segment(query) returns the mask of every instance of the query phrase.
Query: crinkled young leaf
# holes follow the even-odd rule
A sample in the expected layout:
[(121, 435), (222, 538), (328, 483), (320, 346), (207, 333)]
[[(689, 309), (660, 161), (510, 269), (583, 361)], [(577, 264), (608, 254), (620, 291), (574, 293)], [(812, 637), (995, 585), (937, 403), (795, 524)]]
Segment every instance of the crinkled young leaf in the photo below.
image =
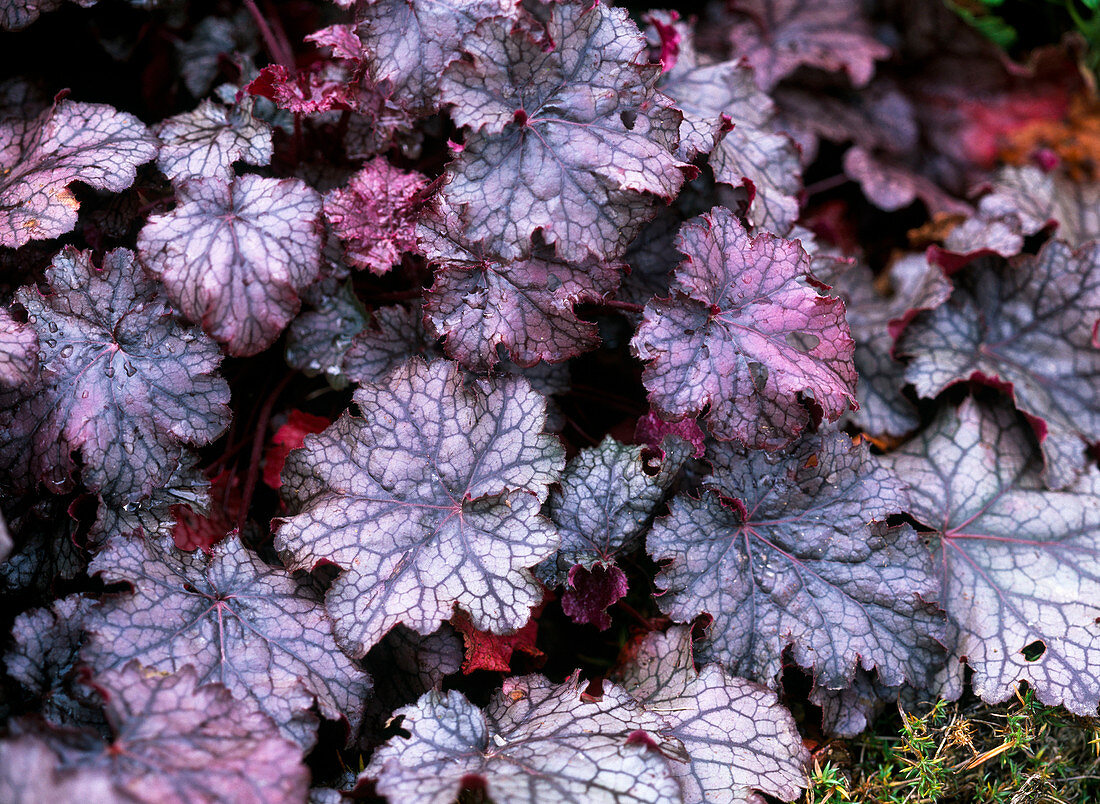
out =
[(151, 216), (138, 238), (138, 252), (147, 270), (165, 283), (169, 296), (189, 318), (199, 323), (234, 355), (252, 355), (268, 347), (299, 310), (299, 292), (319, 275), (321, 243), (321, 197), (299, 179), (271, 179), (247, 174), (231, 181), (204, 179), (183, 183), (177, 190), (178, 206), (169, 213)]
[[(929, 429), (888, 457), (891, 465), (911, 485), (911, 515), (935, 532), (937, 567), (942, 575), (942, 600), (950, 618), (949, 645), (953, 655), (946, 676), (945, 693), (955, 698), (962, 692), (963, 662), (973, 669), (972, 683), (975, 693), (990, 703), (1009, 699), (1019, 681), (1026, 681), (1043, 703), (1062, 706), (1079, 715), (1095, 716), (1100, 694), (1100, 480), (1095, 468), (1064, 492), (1045, 491), (1031, 434), (1006, 403), (991, 407), (968, 400), (957, 410), (945, 409)], [(1042, 649), (1039, 657), (1030, 652), (1030, 645)]]
[(574, 564), (567, 573), (561, 600), (562, 611), (577, 624), (591, 623), (601, 631), (610, 628), (612, 621), (607, 609), (624, 597), (629, 590), (629, 582), (625, 573), (615, 564), (596, 563), (590, 570), (579, 564)]
[(649, 363), (643, 376), (650, 403), (674, 419), (698, 413), (708, 406), (707, 421), (713, 435), (726, 440), (737, 439), (753, 448), (777, 449), (789, 443), (810, 423), (810, 414), (799, 396), (809, 396), (829, 422), (836, 419), (855, 404), (856, 371), (852, 361), (854, 346), (845, 318), (843, 301), (819, 294), (810, 271), (810, 259), (799, 243), (764, 234), (751, 238), (728, 208), (719, 207), (684, 224), (677, 239), (677, 249), (687, 257), (676, 270), (671, 299), (651, 301), (631, 345), (638, 357)]
[(185, 444), (204, 445), (217, 438), (228, 423), (229, 387), (215, 372), (221, 357), (216, 345), (197, 329), (183, 326), (158, 292), (157, 286), (142, 275), (131, 252), (121, 248), (105, 255), (101, 269), (93, 265), (91, 252), (65, 247), (46, 272), (48, 296), (31, 287), (21, 289), (16, 297), (28, 312), (28, 322), (39, 338), (42, 377), (32, 396), (7, 413), (0, 412), (0, 457), (28, 463), (31, 476), (43, 480), (52, 492), (71, 489), (79, 455), (82, 485), (115, 504), (134, 504), (167, 482), (185, 454)]
[(174, 182), (191, 179), (214, 178), (231, 181), (233, 177), (233, 163), (240, 161), (253, 165), (266, 165), (270, 163), (273, 151), (271, 126), (253, 116), (251, 99), (239, 105), (229, 107), (204, 99), (195, 109), (164, 120), (153, 129), (161, 143), (156, 165)]
[(315, 702), (325, 718), (345, 718), (354, 732), (370, 680), (338, 649), (318, 594), (283, 570), (267, 566), (232, 533), (208, 552), (185, 553), (165, 544), (124, 537), (112, 539), (88, 568), (109, 583), (129, 582), (134, 593), (107, 596), (90, 614), (86, 626), (92, 636), (82, 655), (97, 671), (118, 668), (135, 658), (145, 667), (169, 673), (188, 666), (196, 671), (199, 683), (220, 682), (237, 698), (248, 700), (273, 719), (283, 734), (308, 749), (316, 740), (316, 717), (309, 711)]
[(903, 393), (905, 366), (891, 355), (894, 341), (891, 331), (891, 322), (937, 306), (950, 296), (952, 286), (939, 267), (933, 264), (923, 255), (908, 255), (896, 260), (889, 268), (890, 296), (885, 298), (876, 288), (874, 276), (868, 267), (860, 262), (848, 264), (822, 277), (845, 302), (847, 319), (856, 342), (854, 361), (859, 374), (857, 387), (858, 409), (849, 414), (849, 419), (864, 431), (873, 435), (899, 437), (915, 429), (920, 423), (915, 407)]
[(525, 253), (536, 230), (564, 261), (617, 258), (655, 210), (658, 199), (673, 199), (691, 168), (675, 158), (681, 116), (667, 98), (653, 90), (660, 68), (643, 64), (645, 41), (625, 10), (596, 3), (571, 2), (552, 5), (546, 26), (548, 41), (535, 41), (522, 26), (513, 30), (497, 21), (484, 22), (463, 44), (470, 58), (452, 62), (443, 76), (441, 92), (457, 124), (472, 128), (449, 170), (443, 194), (461, 216), (469, 241), (492, 244), (501, 257), (515, 260)]
[(324, 199), (324, 213), (335, 234), (344, 242), (348, 262), (356, 268), (367, 269), (376, 274), (383, 274), (400, 261), (402, 253), (416, 249), (416, 222), (419, 212), (420, 196), (429, 181), (421, 173), (397, 169), (382, 157), (377, 157), (368, 163), (348, 181), (347, 186), (329, 192)]
[(692, 31), (686, 23), (672, 22), (680, 36), (676, 64), (662, 76), (659, 89), (674, 99), (685, 117), (680, 128), (680, 155), (688, 160), (698, 154), (710, 154), (709, 161), (717, 180), (731, 185), (748, 187), (751, 201), (747, 214), (749, 222), (772, 233), (784, 235), (790, 231), (799, 213), (798, 194), (802, 188), (800, 155), (796, 144), (775, 126), (775, 107), (768, 95), (756, 87), (751, 69), (736, 60), (713, 64), (700, 63), (691, 41)]
[(557, 555), (539, 566), (538, 575), (551, 587), (564, 583), (575, 564), (589, 570), (599, 564), (614, 565), (618, 555), (636, 549), (655, 511), (663, 501), (687, 454), (686, 444), (676, 439), (668, 440), (664, 457), (646, 456), (644, 447), (622, 444), (609, 436), (598, 446), (582, 450), (568, 464), (556, 489), (552, 493), (545, 512), (559, 529), (562, 542)]
[(556, 257), (552, 249), (542, 246), (514, 260), (498, 256), (489, 241), (469, 241), (462, 233), (462, 223), (447, 209), (426, 219), (417, 231), (421, 249), (430, 262), (439, 265), (433, 284), (426, 292), (425, 320), (436, 335), (445, 338), (444, 345), (448, 354), (471, 368), (491, 368), (501, 359), (497, 349), (502, 346), (511, 359), (523, 367), (542, 361), (561, 361), (595, 347), (599, 342), (596, 324), (578, 319), (573, 306), (585, 302), (597, 302), (617, 289), (624, 266), (588, 257), (572, 264)]
[(564, 464), (562, 450), (555, 437), (543, 434), (546, 401), (522, 378), (508, 377), (468, 382), (456, 365), (447, 361), (424, 362), (414, 357), (378, 383), (361, 386), (354, 396), (363, 418), (345, 414), (322, 434), (307, 437), (305, 449), (291, 453), (284, 468), (282, 494), (294, 515), (280, 521), (274, 543), (291, 569), (310, 569), (325, 561), (342, 569), (325, 598), (340, 644), (351, 656), (361, 656), (399, 622), (425, 635), (451, 616), (456, 605), (468, 611), (478, 629), (504, 633), (522, 627), (543, 594), (530, 569), (555, 550), (559, 542), (555, 528), (538, 513)]
[(859, 0), (736, 0), (731, 5), (739, 17), (734, 23), (729, 34), (735, 56), (744, 58), (754, 67), (757, 81), (762, 89), (770, 90), (782, 79), (804, 65), (830, 71), (845, 71), (855, 86), (867, 85), (874, 73), (874, 61), (889, 57), (892, 50), (874, 38), (870, 22), (864, 17), (864, 3)]
[(108, 743), (91, 734), (55, 731), (44, 735), (63, 758), (63, 767), (102, 769), (109, 774), (117, 790), (147, 804), (173, 801), (218, 804), (228, 801), (250, 804), (304, 800), (309, 783), (309, 771), (301, 761), (300, 747), (280, 735), (269, 717), (260, 712), (251, 701), (237, 700), (219, 683), (200, 686), (194, 670), (188, 667), (175, 674), (144, 670), (134, 661), (123, 669), (100, 674), (94, 683), (104, 698), (111, 737)]
[(456, 691), (427, 693), (414, 705), (397, 710), (409, 738), (395, 737), (377, 751), (363, 776), (377, 779), (377, 790), (392, 802), (414, 801), (423, 804), (451, 804), (465, 785), (481, 785), (492, 800), (513, 804), (605, 802), (636, 804), (643, 802), (680, 802), (682, 798), (668, 761), (657, 747), (679, 755), (683, 752), (677, 742), (663, 737), (664, 720), (640, 707), (621, 687), (605, 684), (603, 697), (596, 702), (582, 697), (586, 683), (575, 674), (559, 686), (535, 675), (508, 679), (483, 712)]
[(671, 726), (662, 733), (679, 739), (690, 756), (690, 763), (671, 766), (681, 785), (685, 804), (756, 804), (762, 801), (757, 792), (792, 802), (806, 785), (805, 768), (810, 758), (789, 712), (779, 702), (775, 693), (757, 684), (731, 676), (720, 666), (711, 664), (696, 672), (692, 651), (690, 628), (675, 626), (665, 633), (651, 632), (636, 649), (621, 676), (623, 687), (647, 709), (665, 717)]
[(38, 343), (37, 336), (33, 327), (15, 320), (7, 308), (0, 308), (0, 387), (15, 388), (32, 384), (37, 377), (38, 371)]
[(1100, 184), (1093, 182), (1075, 182), (1058, 173), (1045, 173), (1034, 165), (1003, 167), (993, 182), (989, 193), (981, 198), (976, 215), (952, 231), (945, 240), (947, 250), (963, 254), (989, 250), (1006, 257), (1017, 254), (1022, 250), (1025, 238), (1052, 224), (1057, 224), (1056, 236), (1075, 247), (1100, 236)]
[(385, 81), (392, 84), (396, 93), (418, 112), (429, 113), (439, 108), (439, 83), (445, 67), (459, 57), (482, 21), (491, 20), (507, 30), (518, 15), (518, 3), (514, 0), (363, 0), (356, 7), (357, 31), (363, 47), (363, 56), (371, 76), (377, 82)]
[(1085, 444), (1100, 440), (1100, 396), (1096, 392), (1100, 369), (1100, 352), (1094, 339), (1100, 314), (1100, 243), (1091, 242), (1074, 251), (1069, 245), (1055, 240), (1047, 242), (1036, 256), (1017, 257), (1007, 265), (995, 259), (978, 260), (955, 275), (955, 289), (946, 303), (917, 317), (900, 336), (895, 353), (912, 358), (905, 375), (921, 397), (932, 397), (954, 383), (970, 380), (989, 382), (1008, 391), (1019, 409), (1034, 421), (1041, 441), (1048, 483), (1054, 488), (1065, 488), (1083, 468)]
[(820, 684), (833, 688), (845, 688), (858, 668), (877, 669), (885, 683), (926, 682), (937, 662), (937, 640), (943, 637), (944, 623), (931, 603), (938, 591), (928, 552), (910, 527), (886, 528), (885, 517), (906, 510), (906, 495), (900, 480), (871, 456), (865, 443), (854, 444), (844, 433), (805, 437), (783, 453), (744, 452), (728, 446), (709, 456), (714, 470), (705, 482), (711, 487), (699, 500), (684, 496), (673, 499), (669, 516), (657, 521), (647, 537), (647, 548), (656, 561), (669, 560), (657, 577), (659, 606), (677, 622), (689, 622), (704, 612), (714, 618), (702, 651), (707, 660), (716, 660), (740, 675), (773, 684), (780, 671), (782, 653), (789, 645), (795, 662), (813, 671)]
[(468, 674), (481, 670), (510, 673), (512, 655), (517, 650), (528, 655), (532, 659), (545, 659), (545, 655), (536, 647), (538, 628), (537, 613), (542, 610), (540, 606), (532, 611), (531, 619), (521, 628), (513, 633), (504, 635), (494, 634), (477, 629), (464, 611), (457, 611), (451, 621), (455, 628), (462, 637), (465, 648), (461, 671)]
[[(28, 112), (18, 105), (0, 107), (0, 246), (18, 248), (31, 240), (53, 238), (71, 231), (76, 223), (79, 203), (68, 186), (78, 181), (100, 190), (118, 192), (132, 185), (138, 167), (156, 157), (157, 143), (138, 118), (105, 105), (61, 100), (35, 117), (27, 119)], [(10, 83), (0, 89), (0, 99), (11, 101), (19, 91)]]
[(115, 788), (106, 768), (86, 767), (78, 768), (64, 767), (62, 759), (43, 741), (31, 735), (23, 735), (16, 739), (0, 741), (0, 800), (10, 804), (40, 804), (44, 802), (88, 802), (96, 804), (135, 804), (138, 800)]

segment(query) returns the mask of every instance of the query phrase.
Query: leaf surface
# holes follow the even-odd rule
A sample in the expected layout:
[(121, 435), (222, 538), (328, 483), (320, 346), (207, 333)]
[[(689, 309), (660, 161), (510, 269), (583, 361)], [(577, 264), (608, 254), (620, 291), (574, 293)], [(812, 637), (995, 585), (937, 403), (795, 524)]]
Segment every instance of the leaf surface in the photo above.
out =
[(229, 107), (204, 99), (194, 110), (171, 117), (154, 127), (154, 134), (162, 141), (156, 163), (163, 173), (175, 182), (191, 179), (214, 178), (231, 181), (233, 177), (233, 164), (239, 160), (252, 165), (269, 165), (273, 153), (272, 132), (271, 126), (253, 116), (251, 102)]

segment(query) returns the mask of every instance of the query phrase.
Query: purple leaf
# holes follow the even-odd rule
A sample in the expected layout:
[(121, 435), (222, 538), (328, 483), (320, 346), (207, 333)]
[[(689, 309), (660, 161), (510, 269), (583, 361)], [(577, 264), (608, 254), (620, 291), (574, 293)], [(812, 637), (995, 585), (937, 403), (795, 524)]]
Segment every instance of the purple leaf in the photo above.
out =
[(691, 42), (692, 30), (687, 24), (675, 22), (674, 27), (680, 32), (679, 51), (675, 66), (664, 74), (658, 87), (674, 100), (684, 116), (680, 129), (680, 156), (688, 160), (699, 154), (710, 154), (710, 164), (717, 180), (731, 185), (748, 187), (751, 200), (747, 220), (756, 227), (782, 235), (789, 233), (799, 213), (798, 193), (802, 190), (800, 154), (793, 141), (776, 128), (774, 105), (768, 95), (757, 88), (751, 70), (736, 60), (713, 64), (701, 63)]
[(643, 376), (651, 404), (674, 419), (696, 414), (709, 405), (706, 419), (713, 435), (723, 439), (737, 439), (753, 448), (777, 449), (789, 443), (810, 423), (810, 413), (799, 398), (809, 396), (827, 420), (834, 421), (855, 403), (856, 372), (852, 360), (854, 348), (840, 299), (820, 295), (810, 272), (810, 259), (799, 243), (764, 234), (750, 238), (729, 209), (717, 208), (683, 225), (676, 246), (687, 257), (676, 270), (671, 299), (651, 301), (631, 346), (638, 357), (649, 364)]
[(298, 179), (276, 180), (246, 174), (229, 183), (215, 178), (186, 182), (177, 189), (179, 205), (167, 214), (151, 216), (138, 238), (138, 252), (147, 270), (165, 283), (169, 296), (189, 318), (199, 323), (233, 355), (252, 355), (270, 346), (299, 309), (298, 293), (319, 275), (321, 242), (321, 197)]
[(575, 674), (558, 686), (539, 676), (512, 677), (481, 711), (457, 692), (429, 692), (414, 705), (398, 711), (409, 738), (395, 737), (377, 751), (363, 775), (377, 780), (377, 790), (393, 802), (416, 801), (425, 804), (447, 804), (457, 798), (463, 786), (480, 785), (492, 800), (512, 803), (613, 801), (622, 804), (681, 801), (677, 783), (670, 773), (670, 763), (655, 746), (677, 755), (683, 752), (676, 741), (663, 738), (664, 720), (640, 707), (622, 688), (606, 684), (602, 698), (595, 702), (582, 696), (586, 683)]
[(892, 467), (911, 484), (911, 515), (933, 531), (937, 566), (942, 574), (943, 603), (949, 615), (952, 658), (946, 674), (944, 693), (955, 699), (961, 693), (964, 661), (973, 671), (972, 683), (975, 693), (989, 703), (1010, 699), (1018, 682), (1025, 680), (1044, 704), (1064, 706), (1077, 715), (1094, 716), (1100, 699), (1100, 607), (1100, 474), (1093, 468), (1066, 492), (1044, 490), (1040, 463), (1030, 434), (1007, 404), (988, 407), (967, 399), (958, 410), (945, 409), (929, 429), (889, 457)]
[(907, 508), (902, 482), (871, 456), (865, 443), (855, 444), (842, 433), (806, 437), (783, 453), (743, 452), (729, 446), (710, 456), (714, 471), (704, 482), (711, 487), (701, 498), (679, 497), (672, 501), (670, 516), (657, 520), (647, 539), (648, 552), (658, 561), (669, 561), (657, 577), (659, 607), (677, 622), (689, 622), (704, 612), (714, 618), (703, 651), (707, 660), (717, 660), (736, 673), (772, 684), (780, 672), (782, 652), (790, 646), (795, 663), (813, 670), (819, 683), (835, 689), (847, 686), (858, 667), (877, 668), (884, 683), (925, 682), (939, 658), (936, 641), (944, 636), (942, 619), (931, 603), (938, 590), (928, 552), (910, 527), (886, 528), (884, 518)]
[(889, 280), (891, 295), (885, 298), (876, 288), (875, 279), (869, 268), (860, 262), (848, 263), (822, 277), (845, 302), (847, 319), (856, 342), (854, 361), (859, 374), (857, 388), (858, 408), (847, 417), (866, 433), (899, 437), (915, 429), (920, 423), (913, 405), (903, 393), (905, 365), (892, 357), (894, 339), (891, 333), (891, 323), (938, 306), (950, 295), (952, 286), (939, 267), (933, 264), (923, 255), (906, 255), (893, 262), (885, 278)]
[(954, 275), (956, 287), (949, 300), (932, 311), (918, 316), (902, 333), (895, 353), (912, 358), (905, 375), (921, 397), (932, 397), (954, 383), (977, 379), (1006, 390), (1035, 426), (1042, 445), (1048, 483), (1054, 488), (1064, 488), (1083, 469), (1085, 444), (1100, 440), (1100, 399), (1095, 390), (1100, 371), (1100, 352), (1094, 339), (1100, 314), (1100, 244), (1092, 241), (1076, 251), (1061, 241), (1048, 241), (1037, 255), (1017, 258), (1007, 265), (996, 259), (981, 259)]
[(650, 633), (637, 648), (622, 673), (622, 684), (646, 709), (664, 716), (671, 726), (662, 732), (681, 741), (690, 757), (690, 763), (671, 766), (680, 784), (685, 804), (757, 804), (763, 801), (758, 792), (787, 801), (794, 801), (807, 783), (805, 769), (810, 759), (790, 714), (779, 702), (775, 693), (757, 684), (731, 676), (720, 666), (711, 664), (697, 672), (693, 661), (690, 628), (675, 626), (666, 633)]
[(905, 163), (874, 154), (859, 146), (853, 146), (844, 154), (844, 173), (859, 184), (867, 199), (883, 210), (891, 212), (905, 208), (919, 198), (926, 206), (931, 214), (956, 214), (969, 212), (970, 208), (947, 193), (934, 181), (918, 172)]
[(134, 504), (167, 482), (186, 453), (185, 444), (204, 445), (219, 436), (228, 423), (229, 387), (215, 372), (221, 357), (214, 343), (197, 330), (181, 325), (157, 291), (157, 287), (139, 272), (132, 253), (121, 248), (105, 255), (101, 269), (92, 264), (91, 253), (65, 247), (45, 273), (49, 296), (32, 287), (22, 288), (16, 296), (28, 313), (28, 324), (37, 334), (41, 351), (41, 381), (28, 398), (0, 416), (0, 459), (29, 464), (29, 472), (56, 492), (72, 488), (79, 453), (82, 485), (117, 504)]
[(38, 372), (38, 340), (33, 326), (16, 321), (6, 308), (0, 308), (0, 388), (5, 387), (15, 389), (32, 385), (37, 378)]
[(117, 668), (136, 658), (143, 667), (171, 673), (188, 665), (196, 671), (199, 683), (215, 681), (225, 685), (236, 698), (248, 700), (277, 723), (283, 735), (309, 749), (316, 739), (316, 717), (309, 711), (315, 702), (324, 717), (346, 719), (354, 733), (369, 684), (368, 678), (337, 647), (320, 598), (306, 583), (293, 579), (285, 570), (268, 567), (232, 533), (207, 553), (178, 551), (167, 541), (155, 545), (145, 540), (122, 537), (112, 539), (88, 568), (109, 583), (128, 582), (134, 593), (108, 596), (90, 615), (86, 628), (92, 635), (83, 657), (97, 670)]
[(118, 192), (132, 185), (138, 167), (156, 157), (156, 141), (137, 118), (106, 105), (62, 100), (33, 118), (19, 101), (25, 90), (15, 81), (0, 86), (0, 246), (18, 248), (31, 240), (53, 238), (71, 231), (76, 223), (79, 203), (67, 186), (78, 181), (100, 190)]
[(820, 707), (822, 711), (822, 729), (827, 734), (848, 739), (857, 737), (871, 726), (886, 704), (899, 701), (899, 693), (908, 688), (888, 687), (880, 683), (872, 674), (862, 670), (858, 670), (850, 686), (839, 691), (816, 685), (811, 690), (808, 696), (810, 702)]
[(397, 305), (381, 307), (371, 312), (370, 322), (356, 334), (347, 350), (342, 363), (343, 370), (351, 381), (358, 384), (379, 381), (392, 370), (414, 355), (430, 359), (442, 356), (434, 339), (428, 335), (423, 324), (422, 306), (418, 301), (408, 307)]
[(92, 804), (134, 804), (138, 800), (115, 788), (107, 769), (100, 767), (65, 768), (60, 757), (43, 741), (31, 735), (24, 735), (16, 739), (0, 741), (0, 800), (12, 804), (39, 804), (43, 802), (88, 802)]
[(78, 524), (67, 511), (69, 501), (62, 497), (50, 495), (43, 499), (38, 499), (27, 512), (9, 517), (7, 523), (13, 543), (13, 550), (4, 562), (0, 563), (0, 590), (6, 595), (21, 595), (49, 599), (54, 597), (54, 588), (58, 580), (71, 580), (83, 572), (87, 563), (83, 550), (76, 544)]
[(351, 656), (361, 656), (399, 622), (425, 635), (451, 616), (456, 604), (470, 613), (476, 628), (501, 633), (522, 627), (543, 594), (530, 569), (554, 551), (559, 542), (556, 531), (538, 512), (564, 465), (562, 450), (555, 437), (543, 434), (545, 400), (523, 379), (512, 377), (468, 382), (452, 362), (412, 359), (379, 382), (359, 387), (354, 398), (363, 418), (345, 414), (319, 436), (306, 436), (306, 447), (291, 453), (284, 467), (282, 493), (293, 515), (280, 521), (274, 543), (291, 569), (311, 569), (323, 561), (344, 570), (329, 590), (325, 604), (336, 625), (337, 640)]
[(109, 743), (87, 733), (55, 730), (43, 735), (63, 758), (56, 759), (59, 767), (107, 771), (121, 800), (135, 800), (149, 804), (174, 801), (214, 804), (230, 801), (246, 804), (304, 800), (309, 783), (309, 770), (301, 763), (299, 746), (279, 735), (273, 723), (249, 701), (235, 700), (221, 684), (200, 686), (191, 667), (172, 675), (142, 669), (135, 661), (124, 668), (99, 675), (94, 683), (104, 698), (111, 735)]
[(945, 240), (946, 250), (962, 254), (989, 251), (1008, 257), (1020, 253), (1024, 244), (1024, 237), (1035, 234), (1051, 224), (1057, 224), (1056, 236), (1075, 248), (1100, 236), (1100, 184), (1093, 182), (1077, 183), (1058, 173), (1045, 173), (1033, 166), (1008, 166), (1001, 169), (987, 194), (980, 199), (977, 214), (951, 232)]
[(524, 367), (543, 361), (561, 361), (595, 347), (599, 342), (596, 325), (578, 318), (573, 308), (577, 303), (598, 302), (617, 288), (624, 266), (587, 256), (574, 264), (557, 258), (551, 248), (537, 247), (517, 259), (504, 258), (495, 253), (490, 242), (467, 240), (457, 216), (445, 204), (442, 210), (424, 220), (418, 231), (421, 250), (429, 261), (439, 266), (432, 286), (426, 293), (425, 318), (435, 335), (444, 337), (446, 353), (475, 370), (491, 368), (499, 361), (498, 347), (502, 347), (513, 361)]
[(469, 44), (479, 23), (492, 19), (507, 29), (518, 14), (518, 3), (513, 0), (365, 0), (356, 7), (357, 31), (363, 47), (363, 56), (374, 81), (391, 83), (396, 93), (418, 112), (429, 114), (439, 108), (438, 97), (440, 78), (448, 64), (457, 59)]
[(627, 594), (628, 580), (624, 572), (617, 565), (597, 562), (590, 569), (578, 564), (571, 567), (567, 575), (566, 586), (561, 598), (562, 611), (577, 624), (593, 624), (601, 631), (611, 627), (611, 619), (607, 609)]
[(191, 179), (212, 178), (231, 181), (233, 177), (233, 163), (240, 161), (253, 165), (269, 165), (273, 151), (271, 126), (252, 115), (252, 101), (229, 107), (204, 99), (195, 109), (167, 119), (156, 126), (153, 133), (162, 141), (156, 163), (163, 173), (174, 182)]
[(422, 194), (428, 183), (427, 178), (417, 172), (400, 170), (381, 157), (375, 157), (348, 181), (347, 186), (329, 192), (324, 199), (324, 214), (332, 229), (344, 244), (349, 264), (360, 269), (367, 269), (376, 274), (383, 274), (400, 261), (402, 253), (416, 249), (416, 225)]
[[(669, 439), (663, 458), (647, 454), (645, 447), (624, 445), (607, 436), (599, 446), (582, 450), (568, 464), (556, 489), (552, 493), (545, 511), (561, 533), (561, 547), (556, 555), (538, 567), (539, 577), (550, 587), (578, 581), (583, 585), (566, 591), (572, 605), (580, 603), (577, 593), (587, 589), (596, 594), (601, 587), (612, 603), (626, 592), (626, 578), (615, 565), (618, 556), (633, 551), (639, 546), (656, 510), (664, 500), (668, 489), (677, 477), (688, 450), (683, 440)], [(587, 611), (592, 607), (581, 607), (577, 611)], [(602, 612), (608, 603), (595, 610)]]
[(511, 30), (499, 21), (484, 22), (463, 44), (470, 58), (453, 62), (445, 72), (440, 90), (456, 123), (470, 128), (463, 148), (449, 168), (443, 194), (463, 219), (469, 241), (491, 244), (502, 258), (517, 259), (528, 250), (531, 235), (538, 231), (564, 261), (578, 262), (590, 258), (617, 258), (655, 210), (658, 199), (674, 199), (691, 168), (675, 158), (681, 115), (654, 88), (660, 67), (642, 64), (646, 43), (624, 9), (612, 9), (600, 3), (571, 2), (551, 5), (545, 41), (535, 41), (522, 26)]
[(8, 529), (2, 513), (0, 513), (0, 564), (5, 563), (12, 552), (14, 545), (11, 535)]
[(141, 531), (148, 538), (171, 536), (182, 509), (188, 509), (197, 515), (204, 515), (210, 507), (211, 485), (198, 466), (198, 455), (184, 452), (172, 475), (147, 498), (135, 503), (118, 504), (101, 499), (95, 520), (88, 534), (88, 541), (96, 545), (104, 543), (109, 537)]
[[(318, 292), (318, 286), (311, 287), (308, 299), (313, 308), (302, 313), (295, 318), (288, 329), (286, 343), (286, 362), (292, 367), (302, 371), (308, 376), (324, 375), (329, 384), (336, 388), (345, 388), (349, 379), (346, 375), (345, 359), (351, 346), (367, 325), (368, 315), (349, 282), (338, 286), (335, 282), (322, 282), (321, 285), (332, 285), (331, 292)], [(373, 358), (373, 350), (367, 350), (367, 355)]]
[(731, 5), (740, 18), (736, 20), (729, 34), (735, 56), (744, 58), (754, 67), (758, 84), (765, 90), (770, 90), (782, 79), (804, 65), (828, 71), (845, 71), (856, 87), (867, 84), (873, 76), (875, 61), (889, 57), (892, 51), (874, 38), (870, 23), (864, 16), (862, 0), (735, 0)]

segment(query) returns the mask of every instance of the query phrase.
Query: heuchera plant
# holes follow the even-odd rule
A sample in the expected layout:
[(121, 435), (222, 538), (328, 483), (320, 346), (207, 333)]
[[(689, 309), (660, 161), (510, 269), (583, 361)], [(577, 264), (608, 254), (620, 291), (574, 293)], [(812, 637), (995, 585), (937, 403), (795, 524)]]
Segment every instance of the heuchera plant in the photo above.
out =
[(882, 703), (974, 695), (997, 704), (1026, 684), (1040, 701), (1089, 718), (1100, 704), (1100, 160), (1089, 140), (1051, 137), (1072, 111), (1098, 107), (1071, 41), (1013, 63), (941, 3), (846, 0), (728, 0), (702, 15), (590, 0), (253, 0), (232, 4), (0, 0), (0, 189), (0, 801), (173, 802), (636, 802), (734, 804), (797, 800), (807, 784), (813, 741), (859, 733)]

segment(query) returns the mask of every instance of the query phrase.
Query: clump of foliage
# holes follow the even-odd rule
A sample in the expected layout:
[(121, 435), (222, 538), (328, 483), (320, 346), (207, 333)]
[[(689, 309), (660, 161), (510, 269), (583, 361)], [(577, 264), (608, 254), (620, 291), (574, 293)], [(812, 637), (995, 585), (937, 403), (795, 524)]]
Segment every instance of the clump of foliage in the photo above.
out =
[(993, 4), (846, 0), (734, 0), (659, 10), (592, 0), (76, 0), (0, 0), (0, 686), (0, 801), (191, 802), (752, 802), (1088, 800), (1096, 796), (1100, 656), (1100, 124), (1092, 51), (1063, 29), (1096, 26), (1073, 1), (1060, 5), (1072, 18), (1017, 37), (1019, 10)]

